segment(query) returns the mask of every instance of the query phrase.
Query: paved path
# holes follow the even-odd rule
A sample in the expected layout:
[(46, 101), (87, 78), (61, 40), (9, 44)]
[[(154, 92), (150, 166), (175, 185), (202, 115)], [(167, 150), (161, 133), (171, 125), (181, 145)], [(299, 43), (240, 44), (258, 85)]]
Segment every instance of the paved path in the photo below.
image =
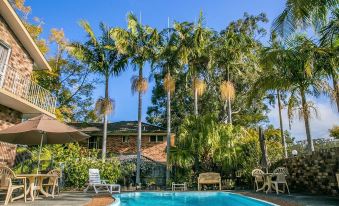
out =
[[(36, 200), (33, 202), (27, 200), (26, 204), (22, 199), (21, 201), (21, 199), (8, 204), (8, 206), (82, 206), (89, 202), (94, 195), (94, 193), (73, 192), (61, 192), (60, 196), (55, 196), (55, 198), (45, 198)], [(4, 200), (3, 202), (4, 197), (2, 196), (0, 199), (0, 205), (4, 205)]]

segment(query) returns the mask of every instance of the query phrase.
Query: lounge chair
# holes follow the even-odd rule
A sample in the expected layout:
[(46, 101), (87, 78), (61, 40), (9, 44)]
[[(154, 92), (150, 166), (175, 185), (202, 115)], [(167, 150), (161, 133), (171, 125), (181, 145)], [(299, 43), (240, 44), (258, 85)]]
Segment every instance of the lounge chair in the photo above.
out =
[[(9, 201), (13, 202), (12, 201), (17, 198), (12, 198), (12, 194), (14, 190), (22, 190), (22, 191), (25, 203), (26, 201), (26, 178), (24, 177), (16, 177), (15, 173), (9, 168), (5, 166), (0, 166), (0, 190), (6, 190), (7, 192), (4, 205), (7, 205)], [(13, 180), (20, 180), (23, 182), (20, 184), (13, 184)]]
[[(122, 187), (118, 184), (111, 184), (106, 182), (106, 180), (101, 180), (100, 178), (100, 174), (98, 169), (89, 169), (89, 181), (87, 186), (84, 192), (87, 192), (90, 187), (94, 187), (93, 188), (96, 193), (98, 193), (98, 189), (104, 188), (107, 191), (112, 194), (114, 192), (120, 193), (120, 188)], [(115, 188), (118, 190), (114, 190), (113, 192), (113, 188)]]
[(203, 173), (199, 174), (198, 181), (198, 188), (199, 192), (201, 189), (201, 185), (204, 184), (218, 184), (219, 186), (219, 190), (221, 190), (221, 177), (219, 173), (207, 172), (209, 173)]
[(59, 185), (59, 181), (58, 181), (62, 176), (62, 171), (59, 169), (54, 169), (50, 171), (46, 174), (52, 175), (56, 175), (58, 177), (50, 177), (49, 176), (48, 181), (45, 185), (44, 183), (43, 186), (45, 189), (45, 191), (51, 191), (52, 196), (54, 197), (55, 189), (56, 187), (57, 189), (57, 193), (59, 196), (60, 190)]
[(264, 171), (263, 171), (259, 169), (255, 169), (252, 171), (252, 175), (254, 178), (254, 190), (257, 192), (263, 190), (263, 188), (259, 188), (259, 183), (262, 183), (264, 187), (265, 180), (264, 177), (265, 172), (264, 174)]
[[(286, 186), (288, 193), (289, 194), (290, 194), (288, 186), (286, 179), (286, 176), (289, 174), (287, 169), (284, 167), (277, 167), (273, 172), (273, 177), (277, 177), (271, 181), (272, 185), (274, 185), (275, 189), (277, 194), (279, 194), (279, 191), (285, 193), (285, 186)], [(278, 184), (283, 184), (283, 191), (280, 191), (278, 187), (280, 185)]]

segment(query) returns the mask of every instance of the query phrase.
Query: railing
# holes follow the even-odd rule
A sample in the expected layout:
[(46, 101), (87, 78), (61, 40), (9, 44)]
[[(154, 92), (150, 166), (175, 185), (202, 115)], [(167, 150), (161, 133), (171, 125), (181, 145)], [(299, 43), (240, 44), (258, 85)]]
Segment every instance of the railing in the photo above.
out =
[(25, 75), (21, 73), (15, 69), (8, 66), (5, 72), (5, 76), (2, 72), (4, 70), (0, 68), (0, 89), (1, 88), (27, 101), (39, 107), (40, 108), (53, 114), (55, 113), (56, 101), (56, 97), (52, 95), (50, 91), (47, 90), (31, 80), (31, 76), (29, 74)]

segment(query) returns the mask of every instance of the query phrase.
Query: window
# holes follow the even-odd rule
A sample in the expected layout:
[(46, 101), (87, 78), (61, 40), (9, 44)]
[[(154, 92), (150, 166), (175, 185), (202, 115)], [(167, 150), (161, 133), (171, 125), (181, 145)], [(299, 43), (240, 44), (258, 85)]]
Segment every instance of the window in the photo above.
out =
[(163, 142), (164, 138), (163, 136), (159, 136), (153, 135), (154, 136), (150, 136), (149, 141), (152, 142)]
[(102, 138), (95, 136), (91, 136), (88, 140), (88, 149), (101, 149), (102, 147)]
[(3, 76), (5, 72), (6, 67), (8, 59), (9, 59), (10, 50), (9, 46), (8, 46), (0, 41), (0, 87), (1, 85), (1, 81)]
[(129, 139), (129, 137), (127, 136), (122, 136), (122, 142), (124, 143), (128, 143)]
[(164, 138), (163, 136), (157, 136), (157, 142), (163, 142)]

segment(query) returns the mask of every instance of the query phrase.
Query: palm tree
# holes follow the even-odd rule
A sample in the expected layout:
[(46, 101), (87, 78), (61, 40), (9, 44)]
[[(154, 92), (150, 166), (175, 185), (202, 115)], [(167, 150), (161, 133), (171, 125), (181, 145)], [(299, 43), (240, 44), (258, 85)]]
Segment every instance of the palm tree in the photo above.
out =
[(327, 1), (319, 0), (287, 0), (285, 5), (285, 9), (283, 11), (273, 22), (272, 28), (274, 32), (276, 32), (282, 36), (287, 36), (294, 32), (295, 30), (300, 29), (304, 29), (310, 26), (314, 27), (315, 31), (319, 31), (322, 26), (324, 25), (327, 20), (327, 15), (329, 11), (337, 7), (339, 3), (339, 0), (325, 0)]
[(334, 95), (333, 95), (337, 105), (338, 113), (339, 111), (339, 94), (338, 73), (338, 66), (339, 58), (338, 60), (339, 44), (339, 9), (337, 9), (332, 12), (332, 17), (327, 25), (326, 25), (322, 28), (320, 32), (321, 36), (320, 43), (321, 41), (321, 46), (326, 47), (332, 50), (333, 55), (332, 56), (329, 64), (325, 71), (327, 75), (328, 76), (332, 79), (333, 85)]
[(89, 65), (89, 66), (94, 72), (104, 76), (105, 84), (105, 93), (104, 98), (101, 98), (97, 101), (96, 106), (97, 112), (104, 116), (104, 129), (103, 133), (102, 154), (102, 160), (105, 161), (106, 155), (107, 129), (108, 115), (114, 108), (114, 102), (110, 99), (109, 94), (109, 80), (111, 76), (116, 76), (120, 74), (126, 67), (127, 59), (124, 55), (120, 55), (114, 41), (110, 37), (110, 28), (105, 25), (104, 23), (100, 23), (101, 36), (97, 38), (95, 35), (93, 30), (88, 22), (84, 21), (80, 21), (80, 24), (86, 33), (87, 35), (87, 41), (83, 43), (77, 42), (72, 43), (69, 48), (72, 54), (73, 54), (80, 60)]
[(167, 159), (166, 180), (168, 184), (170, 174), (170, 165), (171, 165), (169, 161), (170, 157), (171, 135), (171, 96), (175, 90), (175, 80), (173, 74), (177, 73), (180, 66), (178, 51), (178, 37), (174, 29), (166, 28), (161, 33), (162, 39), (159, 43), (159, 49), (156, 61), (157, 66), (161, 69), (161, 73), (165, 75), (163, 81), (164, 88), (167, 94), (167, 149), (166, 147)]
[(174, 26), (179, 38), (179, 45), (178, 47), (180, 60), (183, 65), (187, 65), (187, 77), (192, 79), (194, 96), (194, 113), (197, 117), (198, 113), (198, 97), (202, 95), (206, 89), (206, 85), (204, 81), (199, 78), (200, 71), (205, 69), (208, 65), (209, 60), (208, 49), (210, 45), (210, 41), (212, 32), (203, 26), (204, 20), (202, 13), (200, 13), (199, 19), (196, 25), (186, 22), (180, 23), (175, 23)]
[(322, 66), (318, 59), (325, 55), (323, 51), (316, 46), (312, 41), (302, 36), (298, 36), (286, 42), (286, 48), (270, 48), (266, 51), (265, 51), (263, 59), (266, 63), (264, 66), (264, 74), (260, 77), (255, 86), (256, 88), (260, 88), (264, 91), (275, 90), (279, 90), (288, 91), (290, 96), (288, 102), (288, 116), (291, 122), (297, 110), (299, 115), (304, 121), (309, 151), (314, 151), (313, 141), (312, 141), (310, 128), (311, 110), (313, 110), (317, 113), (315, 106), (312, 102), (307, 101), (307, 95), (311, 95), (317, 97), (323, 93), (329, 93), (329, 88), (328, 84), (322, 77), (321, 72), (317, 68)]
[(138, 75), (131, 78), (132, 86), (132, 93), (138, 92), (138, 127), (137, 150), (137, 170), (136, 183), (140, 184), (141, 151), (141, 146), (142, 108), (142, 96), (147, 90), (148, 86), (148, 82), (143, 76), (143, 68), (145, 63), (154, 59), (156, 50), (155, 48), (160, 40), (160, 36), (156, 30), (148, 26), (144, 26), (137, 20), (136, 16), (131, 13), (129, 13), (127, 18), (128, 22), (128, 26), (127, 30), (120, 28), (115, 28), (110, 31), (111, 36), (115, 41), (118, 49), (120, 53), (128, 56), (135, 69), (138, 69)]

